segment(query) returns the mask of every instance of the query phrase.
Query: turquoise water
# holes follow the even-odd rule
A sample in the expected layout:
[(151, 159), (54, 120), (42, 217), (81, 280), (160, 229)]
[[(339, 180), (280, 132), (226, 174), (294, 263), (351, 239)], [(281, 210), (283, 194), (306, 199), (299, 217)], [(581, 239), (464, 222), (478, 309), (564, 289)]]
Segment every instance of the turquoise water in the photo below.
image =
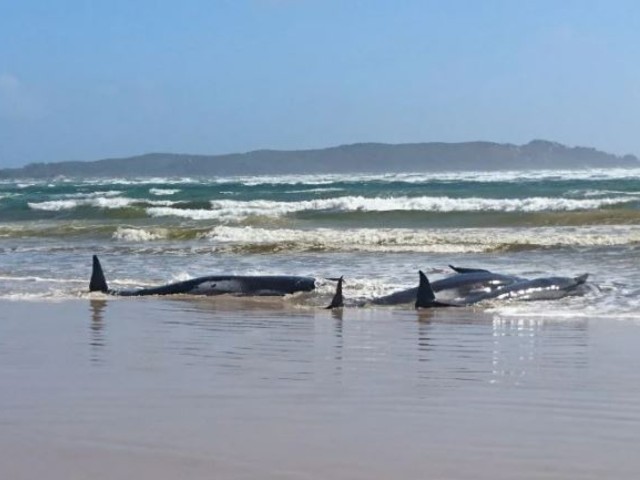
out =
[[(366, 298), (416, 284), (416, 270), (423, 269), (433, 277), (446, 274), (448, 264), (467, 264), (526, 276), (588, 273), (601, 290), (594, 298), (570, 300), (565, 309), (573, 312), (589, 309), (633, 316), (640, 276), (636, 270), (640, 241), (640, 170), (598, 170), (483, 173), (285, 176), (281, 177), (106, 179), (1, 182), (0, 189), (0, 296), (12, 298), (75, 297), (85, 294), (91, 254), (100, 254), (110, 281), (116, 286), (152, 285), (199, 275), (230, 273), (302, 274), (323, 277), (347, 276), (346, 292), (352, 297)], [(322, 303), (332, 290), (328, 285), (312, 303)]]
[(396, 227), (471, 226), (475, 214), (491, 225), (509, 226), (545, 224), (564, 225), (601, 224), (603, 211), (622, 224), (638, 224), (640, 201), (640, 171), (630, 170), (610, 171), (536, 172), (492, 174), (403, 174), (368, 176), (315, 176), (132, 180), (108, 179), (86, 181), (60, 180), (52, 182), (0, 183), (0, 208), (2, 222), (37, 220), (120, 221), (152, 220), (174, 227), (184, 226), (189, 221), (207, 221), (206, 225), (242, 225), (272, 221), (307, 226), (370, 225), (381, 218), (392, 219)]

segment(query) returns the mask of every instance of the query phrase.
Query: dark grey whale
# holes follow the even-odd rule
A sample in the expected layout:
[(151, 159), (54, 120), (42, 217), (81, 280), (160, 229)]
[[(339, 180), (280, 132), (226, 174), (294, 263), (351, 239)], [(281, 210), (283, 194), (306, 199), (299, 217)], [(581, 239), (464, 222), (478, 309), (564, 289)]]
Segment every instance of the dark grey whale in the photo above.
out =
[(491, 292), (482, 292), (465, 297), (463, 301), (468, 305), (490, 299), (507, 300), (521, 300), (525, 301), (542, 300), (554, 300), (570, 296), (583, 295), (589, 291), (586, 285), (588, 274), (584, 274), (576, 277), (561, 277), (557, 276), (549, 277), (543, 277), (515, 283)]
[(155, 287), (134, 289), (119, 290), (109, 289), (98, 257), (94, 255), (92, 274), (89, 286), (91, 292), (98, 291), (112, 295), (123, 296), (139, 296), (185, 294), (194, 295), (213, 295), (230, 294), (240, 296), (281, 296), (298, 292), (308, 292), (314, 290), (316, 279), (312, 277), (294, 276), (256, 276), (222, 275), (205, 276)]
[(469, 306), (489, 299), (529, 301), (538, 300), (553, 300), (575, 295), (583, 295), (589, 291), (585, 286), (588, 274), (572, 277), (544, 277), (528, 280), (524, 279), (520, 281), (489, 291), (473, 293), (457, 301), (445, 302), (436, 300), (435, 290), (424, 273), (419, 270), (420, 282), (416, 295), (415, 308), (458, 307)]
[[(465, 273), (457, 273), (430, 283), (430, 286), (434, 292), (449, 290), (450, 296), (457, 297), (464, 297), (472, 293), (489, 292), (517, 282), (524, 281), (521, 277), (500, 274), (480, 269), (459, 269)], [(419, 287), (413, 287), (408, 289), (403, 290), (381, 297), (374, 298), (370, 303), (376, 305), (390, 305), (409, 304), (415, 301), (417, 296)]]

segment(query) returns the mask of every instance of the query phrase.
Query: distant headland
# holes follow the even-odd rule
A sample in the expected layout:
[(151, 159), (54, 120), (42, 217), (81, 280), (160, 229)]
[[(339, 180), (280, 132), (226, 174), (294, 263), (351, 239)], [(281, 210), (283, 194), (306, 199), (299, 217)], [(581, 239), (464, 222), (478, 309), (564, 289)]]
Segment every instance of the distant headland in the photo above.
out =
[(203, 155), (152, 153), (139, 156), (83, 162), (71, 161), (52, 163), (34, 163), (21, 168), (0, 169), (0, 179), (32, 178), (43, 179), (63, 176), (71, 178), (114, 177), (168, 177), (263, 175), (298, 174), (430, 172), (527, 170), (540, 169), (623, 168), (640, 167), (640, 161), (633, 155), (618, 156), (587, 147), (568, 147), (559, 143), (542, 140), (534, 140), (524, 145), (502, 144), (482, 141), (455, 143), (437, 142), (402, 144), (363, 143), (326, 148), (293, 151), (261, 150), (244, 153), (217, 155)]

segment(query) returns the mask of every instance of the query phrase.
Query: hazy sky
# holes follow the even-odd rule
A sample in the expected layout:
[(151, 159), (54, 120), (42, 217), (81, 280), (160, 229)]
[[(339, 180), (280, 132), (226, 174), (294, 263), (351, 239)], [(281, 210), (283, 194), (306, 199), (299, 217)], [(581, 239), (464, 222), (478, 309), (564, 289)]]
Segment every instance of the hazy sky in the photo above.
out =
[(152, 152), (223, 153), (263, 149), (300, 149), (370, 141), (397, 143), (405, 142), (486, 140), (524, 144), (535, 137), (640, 156), (640, 1), (440, 0), (200, 0), (93, 0), (0, 1), (0, 166), (15, 166), (30, 162), (95, 159)]

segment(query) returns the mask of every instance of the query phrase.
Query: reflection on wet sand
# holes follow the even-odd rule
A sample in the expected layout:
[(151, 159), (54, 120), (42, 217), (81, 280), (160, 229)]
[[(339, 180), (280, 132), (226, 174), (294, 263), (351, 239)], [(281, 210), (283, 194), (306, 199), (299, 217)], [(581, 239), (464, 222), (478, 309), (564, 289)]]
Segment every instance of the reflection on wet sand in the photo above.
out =
[(335, 371), (338, 376), (342, 372), (342, 366), (344, 343), (343, 318), (343, 308), (338, 308), (330, 310), (333, 321), (335, 340), (334, 352)]
[(91, 317), (90, 328), (90, 344), (92, 351), (91, 361), (99, 362), (101, 359), (100, 355), (102, 350), (105, 346), (105, 334), (104, 330), (105, 326), (104, 317), (105, 309), (107, 305), (107, 299), (90, 299), (90, 306)]
[[(509, 382), (517, 385), (524, 381), (532, 368), (582, 368), (586, 362), (588, 341), (588, 323), (585, 319), (570, 321), (559, 321), (553, 318), (527, 317), (502, 317), (494, 314), (492, 325), (493, 344), (492, 353), (492, 382)], [(557, 358), (555, 353), (549, 350), (550, 345), (556, 343), (562, 338), (562, 358)]]
[[(335, 372), (343, 372), (344, 363), (352, 360), (378, 362), (380, 355), (393, 355), (387, 350), (408, 337), (403, 332), (404, 320), (416, 319), (415, 343), (418, 347), (415, 358), (418, 363), (431, 362), (435, 365), (418, 368), (416, 374), (423, 380), (432, 377), (441, 378), (448, 368), (453, 380), (485, 380), (491, 382), (511, 382), (516, 384), (526, 377), (529, 369), (548, 363), (547, 357), (541, 357), (540, 339), (549, 336), (545, 332), (550, 331), (556, 338), (560, 333), (565, 340), (571, 340), (573, 346), (564, 352), (563, 364), (572, 360), (579, 365), (584, 364), (588, 322), (584, 320), (570, 321), (556, 321), (552, 318), (529, 317), (525, 318), (501, 316), (494, 313), (469, 308), (420, 310), (378, 308), (325, 310), (318, 308), (300, 308), (280, 298), (262, 297), (185, 297), (147, 299), (146, 307), (158, 318), (157, 330), (168, 336), (162, 347), (186, 357), (219, 360), (224, 369), (243, 369), (258, 359), (297, 360), (302, 363), (317, 361), (312, 351), (326, 348), (318, 343), (327, 342), (325, 327), (318, 329), (318, 325), (332, 326), (332, 361)], [(104, 329), (104, 316), (107, 300), (91, 299), (91, 342), (95, 360), (105, 344)], [(387, 317), (391, 314), (399, 320), (375, 327), (376, 317)], [(256, 342), (266, 329), (271, 332), (269, 342)], [(409, 356), (409, 351), (402, 351), (403, 356)], [(126, 307), (120, 301), (117, 307)]]
[[(548, 368), (557, 368), (560, 361), (563, 368), (570, 367), (581, 368), (585, 365), (588, 343), (588, 320), (583, 318), (570, 321), (548, 317), (533, 317), (501, 316), (494, 313), (471, 309), (434, 309), (417, 311), (416, 315), (418, 328), (417, 339), (420, 361), (434, 360), (438, 362), (437, 356), (445, 354), (461, 360), (456, 372), (457, 378), (470, 380), (483, 378), (490, 373), (489, 381), (493, 383), (504, 382), (518, 384), (526, 378), (531, 369)], [(562, 339), (562, 359), (553, 358), (547, 350), (550, 342), (557, 342)], [(489, 338), (491, 343), (490, 357), (486, 345)], [(446, 338), (454, 339), (454, 344), (447, 344)]]
[[(547, 330), (572, 342), (572, 347), (563, 352), (563, 365), (571, 361), (584, 366), (588, 321), (555, 321), (551, 318), (502, 317), (497, 314), (474, 309), (395, 310), (391, 309), (325, 309), (295, 307), (279, 298), (218, 296), (214, 297), (176, 297), (147, 300), (143, 307), (138, 299), (134, 308), (148, 308), (158, 320), (156, 333), (168, 336), (161, 345), (168, 350), (193, 359), (204, 358), (220, 360), (220, 365), (232, 369), (243, 368), (257, 359), (295, 359), (296, 354), (301, 362), (315, 361), (313, 351), (325, 349), (319, 342), (331, 343), (334, 372), (343, 372), (343, 363), (355, 360), (375, 362), (399, 341), (407, 340), (404, 320), (416, 319), (415, 343), (417, 347), (416, 358), (417, 363), (431, 362), (436, 365), (418, 368), (416, 374), (423, 379), (433, 376), (441, 379), (443, 370), (449, 369), (453, 379), (517, 383), (527, 376), (528, 370), (549, 362), (547, 357), (541, 357), (540, 339), (548, 337)], [(90, 338), (94, 361), (98, 361), (105, 344), (105, 312), (108, 299), (91, 299), (90, 304), (91, 313)], [(377, 316), (388, 318), (391, 313), (398, 321), (375, 326)], [(326, 328), (318, 329), (318, 325), (331, 325), (333, 339), (325, 338)], [(269, 342), (256, 342), (265, 330), (271, 331)], [(118, 301), (118, 309), (134, 305)], [(403, 356), (409, 356), (409, 351), (402, 351)]]

